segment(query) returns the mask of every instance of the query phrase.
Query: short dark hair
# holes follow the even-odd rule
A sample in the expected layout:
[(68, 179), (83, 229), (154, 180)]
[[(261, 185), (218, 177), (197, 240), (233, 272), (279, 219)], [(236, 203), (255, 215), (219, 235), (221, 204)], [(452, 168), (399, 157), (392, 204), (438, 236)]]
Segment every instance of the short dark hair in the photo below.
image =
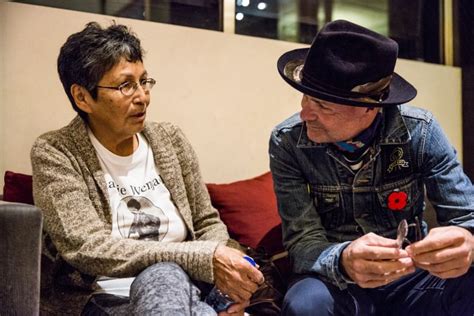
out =
[(60, 50), (57, 63), (59, 76), (65, 91), (75, 111), (85, 120), (87, 120), (87, 114), (77, 107), (70, 90), (70, 88), (73, 84), (77, 84), (87, 89), (93, 98), (97, 99), (97, 85), (106, 72), (112, 68), (123, 58), (130, 62), (142, 62), (144, 53), (139, 40), (129, 27), (122, 25), (118, 25), (114, 22), (109, 27), (103, 28), (96, 22), (89, 22), (82, 31), (70, 35)]

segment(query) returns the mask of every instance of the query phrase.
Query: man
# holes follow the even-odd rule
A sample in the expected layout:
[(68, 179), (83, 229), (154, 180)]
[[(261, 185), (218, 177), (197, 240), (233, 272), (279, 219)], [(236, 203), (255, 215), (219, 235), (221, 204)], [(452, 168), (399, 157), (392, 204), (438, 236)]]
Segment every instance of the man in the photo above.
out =
[[(286, 82), (303, 93), (301, 112), (290, 117), (274, 129), (270, 142), (270, 165), (283, 226), (284, 244), (292, 259), (295, 277), (284, 300), (283, 315), (474, 315), (474, 275), (472, 266), (474, 243), (474, 188), (458, 162), (454, 150), (430, 112), (403, 104), (416, 97), (416, 89), (393, 71), (399, 47), (393, 40), (347, 21), (330, 22), (319, 32), (309, 49), (299, 49), (285, 53), (278, 61), (278, 70)], [(423, 217), (425, 192), (436, 210), (438, 222), (443, 226), (429, 231)]]
[[(191, 146), (179, 128), (171, 124), (146, 122), (146, 114), (155, 80), (150, 78), (143, 63), (143, 51), (139, 40), (126, 26), (114, 24), (105, 29), (92, 21), (81, 31), (71, 35), (61, 49), (58, 59), (58, 70), (61, 81), (73, 108), (78, 114), (67, 127), (41, 135), (32, 147), (33, 187), (35, 202), (43, 211), (50, 249), (55, 256), (55, 283), (61, 291), (69, 291), (77, 298), (82, 293), (88, 296), (95, 291), (83, 313), (90, 315), (216, 315), (215, 311), (201, 299), (197, 281), (213, 283), (236, 303), (219, 315), (242, 314), (251, 296), (263, 281), (262, 273), (246, 261), (235, 242), (231, 241), (225, 227), (211, 203), (200, 173), (197, 158)], [(65, 299), (60, 305), (62, 314), (70, 314), (67, 310), (72, 304), (62, 292), (55, 296)]]

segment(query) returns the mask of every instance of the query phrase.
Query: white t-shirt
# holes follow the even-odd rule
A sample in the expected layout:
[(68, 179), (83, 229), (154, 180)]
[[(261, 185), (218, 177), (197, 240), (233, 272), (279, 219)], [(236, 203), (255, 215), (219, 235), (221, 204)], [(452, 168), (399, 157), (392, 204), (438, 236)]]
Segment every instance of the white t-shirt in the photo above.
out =
[[(137, 134), (139, 144), (134, 153), (129, 156), (118, 156), (111, 152), (100, 143), (89, 129), (89, 136), (93, 145), (97, 152), (101, 166), (104, 171), (112, 213), (112, 236), (119, 238), (128, 238), (144, 240), (152, 240), (166, 242), (179, 242), (185, 240), (187, 231), (184, 221), (173, 203), (169, 192), (159, 175), (155, 165), (153, 153), (147, 141), (141, 134)], [(114, 279), (102, 277), (98, 283), (102, 289), (98, 292), (126, 296), (129, 292), (129, 287), (134, 278)]]

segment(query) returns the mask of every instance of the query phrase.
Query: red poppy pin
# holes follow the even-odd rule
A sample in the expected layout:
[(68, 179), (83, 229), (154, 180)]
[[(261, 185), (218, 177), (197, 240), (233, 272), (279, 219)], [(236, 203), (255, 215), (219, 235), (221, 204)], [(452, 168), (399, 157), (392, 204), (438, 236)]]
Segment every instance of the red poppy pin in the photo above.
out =
[(388, 199), (388, 208), (393, 211), (399, 211), (403, 209), (406, 205), (408, 196), (406, 192), (400, 191), (394, 191), (389, 194)]

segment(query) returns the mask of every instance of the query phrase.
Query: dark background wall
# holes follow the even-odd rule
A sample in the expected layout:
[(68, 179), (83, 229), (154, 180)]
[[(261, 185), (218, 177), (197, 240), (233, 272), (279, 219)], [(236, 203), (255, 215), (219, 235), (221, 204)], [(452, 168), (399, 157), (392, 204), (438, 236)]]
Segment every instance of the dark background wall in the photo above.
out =
[(454, 11), (455, 15), (456, 27), (455, 33), (458, 35), (456, 39), (457, 60), (456, 64), (462, 67), (462, 93), (463, 115), (463, 160), (464, 170), (473, 181), (474, 179), (474, 1), (470, 0), (453, 1), (457, 7)]

